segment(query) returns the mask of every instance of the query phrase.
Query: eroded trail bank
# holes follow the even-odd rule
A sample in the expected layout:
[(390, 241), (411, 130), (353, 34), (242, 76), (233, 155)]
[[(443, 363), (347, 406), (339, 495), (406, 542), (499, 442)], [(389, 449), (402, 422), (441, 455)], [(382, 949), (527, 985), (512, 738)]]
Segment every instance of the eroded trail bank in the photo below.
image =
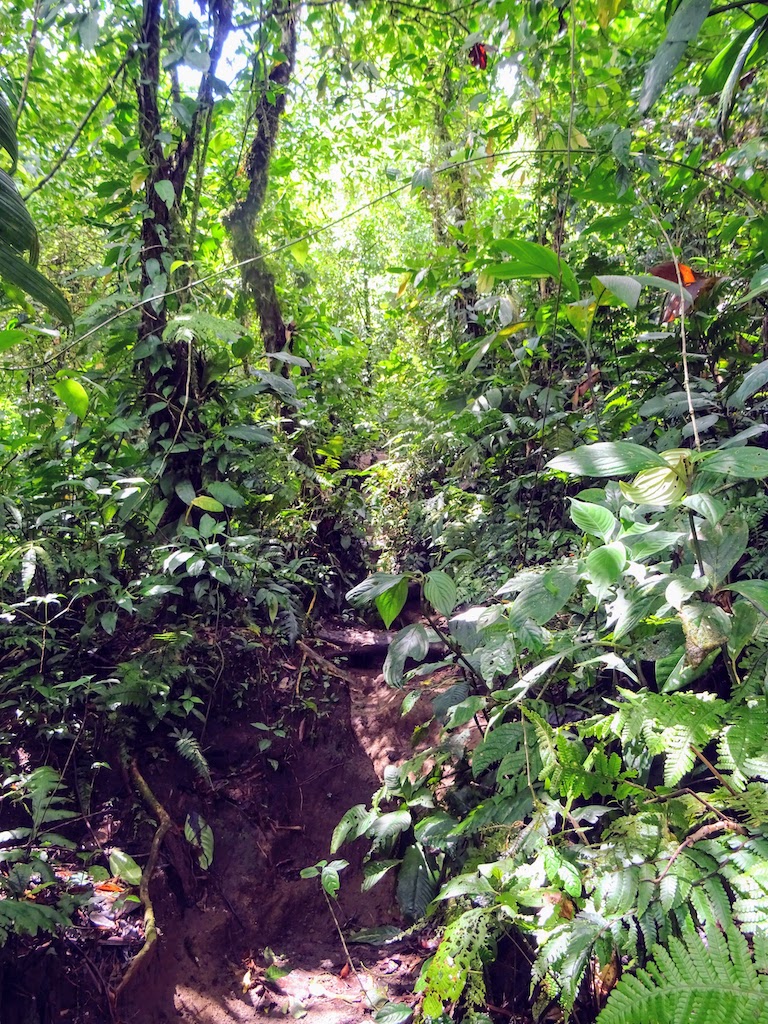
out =
[[(401, 696), (385, 686), (376, 663), (383, 655), (382, 645), (370, 645), (366, 667), (346, 667), (332, 676), (317, 658), (295, 650), (269, 689), (261, 692), (258, 708), (250, 706), (211, 728), (206, 745), (213, 787), (192, 781), (188, 764), (174, 760), (148, 770), (147, 779), (175, 822), (182, 824), (191, 813), (201, 815), (214, 831), (214, 861), (206, 877), (196, 877), (168, 857), (152, 884), (161, 937), (155, 952), (120, 1000), (118, 1016), (126, 1024), (152, 1024), (173, 1020), (210, 1024), (256, 1021), (283, 1012), (308, 1021), (349, 1024), (368, 1015), (376, 1003), (409, 995), (424, 952), (414, 938), (382, 947), (349, 943), (352, 969), (318, 879), (301, 879), (300, 870), (328, 858), (331, 833), (346, 809), (356, 804), (368, 804), (386, 765), (408, 757), (416, 716), (400, 717)], [(362, 862), (368, 845), (362, 840), (341, 851), (350, 866), (343, 871), (341, 891), (332, 909), (344, 936), (385, 925), (401, 925), (391, 881), (385, 880), (367, 892), (361, 892)], [(339, 650), (314, 643), (311, 650), (331, 658)]]

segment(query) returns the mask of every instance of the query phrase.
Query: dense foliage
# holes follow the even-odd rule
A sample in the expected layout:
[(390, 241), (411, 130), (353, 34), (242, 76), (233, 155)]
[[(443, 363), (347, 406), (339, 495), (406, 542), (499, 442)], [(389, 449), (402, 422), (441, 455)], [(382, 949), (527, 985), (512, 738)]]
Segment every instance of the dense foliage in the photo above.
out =
[[(0, 834), (0, 940), (62, 929), (80, 899), (75, 889), (45, 903), (34, 896), (53, 881), (58, 851), (74, 848), (66, 822), (89, 813), (88, 797), (109, 743), (127, 766), (141, 737), (160, 736), (209, 780), (204, 734), (212, 709), (235, 709), (244, 699), (206, 639), (229, 628), (252, 653), (297, 642), (318, 612), (376, 608), (388, 629), (417, 590), (423, 617), (396, 632), (383, 668), (387, 685), (403, 688), (403, 710), (429, 702), (441, 739), (388, 771), (370, 807), (339, 808), (332, 855), (347, 841), (369, 837), (365, 887), (396, 871), (398, 904), (409, 925), (436, 927), (442, 940), (422, 970), (417, 1011), (425, 1020), (487, 1020), (495, 960), (514, 945), (527, 984), (503, 998), (520, 1019), (552, 1019), (553, 1008), (606, 1022), (763, 1019), (768, 925), (768, 563), (765, 556), (768, 237), (765, 104), (768, 7), (750, 0), (716, 7), (707, 0), (504, 0), (490, 4), (357, 0), (302, 3), (15, 0), (0, 14), (0, 671), (2, 792), (9, 827)], [(186, 832), (202, 868), (210, 864), (214, 839), (204, 822)], [(342, 861), (312, 869), (335, 896)], [(135, 883), (142, 871), (123, 853), (110, 869)], [(411, 1012), (388, 1006), (382, 1019), (402, 1022)]]

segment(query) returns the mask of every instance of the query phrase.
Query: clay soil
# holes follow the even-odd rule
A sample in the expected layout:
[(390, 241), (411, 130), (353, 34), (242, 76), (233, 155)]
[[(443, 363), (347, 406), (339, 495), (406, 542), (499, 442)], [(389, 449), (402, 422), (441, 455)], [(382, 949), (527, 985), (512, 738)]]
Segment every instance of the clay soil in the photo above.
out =
[[(136, 763), (173, 822), (149, 887), (161, 937), (114, 1005), (109, 1001), (141, 943), (111, 945), (103, 939), (56, 940), (47, 947), (26, 948), (23, 969), (6, 971), (2, 1024), (68, 1021), (80, 1024), (131, 1024), (255, 1022), (282, 1016), (315, 1024), (351, 1024), (368, 1018), (386, 1000), (413, 1002), (412, 987), (432, 943), (416, 935), (377, 945), (356, 943), (350, 936), (363, 929), (404, 927), (389, 876), (368, 892), (360, 891), (366, 840), (345, 846), (334, 856), (349, 860), (332, 913), (318, 880), (300, 878), (300, 870), (330, 857), (329, 844), (333, 830), (348, 807), (369, 804), (387, 766), (410, 758), (413, 729), (431, 715), (426, 699), (401, 718), (402, 694), (387, 687), (380, 673), (383, 648), (363, 655), (357, 666), (338, 660), (338, 650), (313, 641), (313, 650), (337, 661), (344, 679), (298, 648), (288, 654), (271, 653), (268, 673), (264, 673), (263, 652), (243, 655), (237, 668), (241, 708), (211, 717), (203, 745), (211, 772), (211, 785), (197, 777), (191, 765), (150, 738), (135, 745)], [(155, 830), (148, 811), (113, 771), (113, 788), (121, 790), (123, 824), (113, 842), (144, 864)], [(202, 872), (182, 834), (186, 816), (197, 813), (211, 826), (216, 844), (210, 869)], [(284, 736), (253, 726), (254, 722), (284, 731)], [(268, 738), (272, 745), (260, 751), (260, 742)]]
[[(333, 678), (320, 697), (312, 689), (321, 716), (310, 710), (295, 712), (286, 723), (288, 737), (264, 755), (257, 753), (260, 733), (246, 720), (225, 722), (214, 729), (210, 739), (216, 796), (209, 801), (200, 801), (201, 788), (172, 792), (165, 771), (149, 781), (177, 822), (195, 808), (212, 827), (217, 844), (211, 875), (194, 904), (158, 878), (156, 901), (162, 936), (157, 954), (118, 1007), (126, 1024), (253, 1022), (286, 1013), (309, 1024), (352, 1024), (368, 1015), (377, 999), (408, 996), (423, 955), (415, 940), (381, 948), (350, 944), (352, 970), (318, 879), (301, 879), (301, 869), (329, 857), (329, 841), (341, 814), (354, 804), (368, 804), (385, 765), (408, 754), (413, 723), (399, 720), (400, 697), (387, 688), (374, 668), (349, 673), (356, 686)], [(344, 935), (388, 924), (401, 925), (392, 885), (385, 881), (366, 894), (360, 890), (365, 840), (339, 851), (351, 866), (342, 873), (342, 889), (333, 909)], [(264, 974), (273, 953), (289, 972), (270, 984)], [(287, 667), (282, 688), (293, 687), (295, 674)], [(304, 673), (315, 674), (315, 667), (304, 665)]]

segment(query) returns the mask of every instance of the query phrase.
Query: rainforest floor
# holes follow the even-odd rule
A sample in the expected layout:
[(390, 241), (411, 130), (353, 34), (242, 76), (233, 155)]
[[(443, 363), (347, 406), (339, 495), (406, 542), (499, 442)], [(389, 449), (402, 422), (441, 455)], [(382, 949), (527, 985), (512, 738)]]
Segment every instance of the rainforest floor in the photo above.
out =
[[(431, 716), (428, 699), (402, 717), (402, 694), (389, 688), (380, 676), (386, 641), (370, 643), (371, 633), (361, 630), (341, 645), (312, 639), (290, 650), (271, 648), (266, 672), (264, 649), (238, 655), (230, 687), (226, 667), (218, 685), (220, 697), (228, 691), (236, 706), (209, 717), (202, 746), (211, 776), (208, 782), (158, 734), (138, 737), (132, 751), (134, 763), (172, 822), (149, 885), (159, 931), (158, 941), (114, 1002), (114, 995), (140, 945), (122, 939), (132, 928), (142, 936), (140, 907), (118, 927), (94, 914), (80, 929), (49, 941), (22, 941), (13, 964), (1, 969), (3, 1024), (48, 1024), (55, 1021), (130, 1024), (253, 1022), (286, 1015), (310, 1024), (351, 1024), (369, 1017), (386, 1000), (413, 1002), (413, 983), (436, 940), (424, 929), (391, 943), (359, 944), (350, 937), (364, 929), (403, 929), (391, 875), (365, 893), (361, 889), (365, 839), (344, 847), (335, 855), (348, 861), (337, 900), (329, 901), (316, 878), (300, 878), (301, 869), (331, 858), (329, 848), (332, 832), (348, 807), (369, 804), (388, 764), (401, 763), (413, 755), (413, 730)], [(87, 831), (101, 837), (103, 860), (115, 845), (145, 865), (156, 823), (124, 771), (104, 772)], [(211, 867), (202, 872), (182, 837), (185, 822), (196, 817), (211, 826), (215, 844)]]

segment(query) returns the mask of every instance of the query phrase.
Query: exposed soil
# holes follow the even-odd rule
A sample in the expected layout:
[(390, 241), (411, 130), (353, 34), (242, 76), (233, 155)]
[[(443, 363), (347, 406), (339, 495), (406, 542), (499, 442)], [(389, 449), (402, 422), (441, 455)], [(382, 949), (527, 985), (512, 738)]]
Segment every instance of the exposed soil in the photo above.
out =
[[(307, 710), (305, 720), (289, 723), (291, 738), (275, 752), (274, 770), (258, 752), (259, 733), (246, 720), (217, 726), (210, 738), (214, 756), (226, 752), (226, 764), (214, 777), (218, 797), (201, 801), (199, 790), (172, 793), (166, 771), (148, 780), (177, 822), (195, 808), (212, 827), (217, 842), (211, 880), (195, 904), (187, 907), (165, 887), (157, 885), (158, 916), (163, 934), (157, 955), (122, 1004), (124, 1021), (146, 1024), (172, 1020), (217, 1024), (226, 1021), (256, 1021), (285, 1008), (308, 1021), (357, 1021), (369, 1005), (352, 971), (340, 978), (347, 959), (318, 879), (300, 879), (299, 870), (328, 857), (332, 830), (348, 807), (367, 802), (380, 783), (365, 747), (372, 743), (378, 753), (383, 738), (374, 719), (368, 732), (353, 733), (350, 721), (361, 716), (349, 713), (359, 697), (338, 680), (333, 682), (338, 700), (324, 719)], [(398, 922), (391, 884), (383, 883), (365, 895), (359, 891), (365, 844), (361, 841), (342, 853), (349, 862), (335, 910), (343, 932)], [(353, 947), (355, 966), (360, 962), (364, 983), (400, 987), (409, 982), (414, 957), (372, 951), (370, 947)], [(262, 985), (265, 947), (294, 969), (271, 988)], [(358, 672), (362, 692), (371, 686), (371, 670)], [(382, 699), (390, 696), (382, 685)]]
[[(18, 970), (6, 971), (6, 990), (1, 1001), (3, 1024), (60, 1021), (131, 1024), (252, 1022), (287, 1014), (311, 1024), (354, 1024), (387, 999), (407, 1001), (427, 950), (416, 935), (377, 947), (348, 940), (357, 930), (402, 925), (390, 876), (368, 892), (360, 891), (366, 840), (346, 846), (336, 855), (350, 861), (332, 912), (317, 878), (301, 879), (300, 869), (328, 859), (332, 831), (349, 806), (369, 803), (387, 765), (412, 757), (412, 730), (430, 716), (429, 700), (401, 718), (402, 694), (387, 688), (379, 671), (385, 645), (373, 643), (361, 632), (357, 667), (341, 667), (342, 679), (328, 673), (312, 651), (337, 659), (340, 648), (316, 643), (303, 656), (299, 648), (283, 661), (272, 658), (270, 682), (251, 686), (241, 709), (209, 724), (204, 745), (213, 785), (197, 778), (191, 764), (174, 754), (160, 754), (158, 743), (137, 744), (136, 764), (175, 825), (166, 837), (150, 887), (160, 938), (114, 1007), (108, 1000), (143, 941), (139, 911), (121, 921), (119, 930), (86, 937), (67, 937), (42, 947), (27, 944)], [(117, 772), (112, 772), (113, 789), (121, 789), (120, 834), (112, 841), (107, 815), (101, 831), (106, 852), (113, 841), (144, 864), (155, 829), (145, 808), (127, 800)], [(186, 816), (197, 813), (211, 826), (216, 841), (210, 870), (201, 871), (182, 835)], [(234, 670), (240, 675), (264, 678), (263, 665), (250, 668), (244, 659)], [(284, 737), (252, 725), (255, 721), (284, 730)], [(267, 737), (272, 743), (266, 750), (258, 748)], [(354, 635), (345, 650), (356, 650)], [(110, 807), (120, 803), (113, 791)]]

